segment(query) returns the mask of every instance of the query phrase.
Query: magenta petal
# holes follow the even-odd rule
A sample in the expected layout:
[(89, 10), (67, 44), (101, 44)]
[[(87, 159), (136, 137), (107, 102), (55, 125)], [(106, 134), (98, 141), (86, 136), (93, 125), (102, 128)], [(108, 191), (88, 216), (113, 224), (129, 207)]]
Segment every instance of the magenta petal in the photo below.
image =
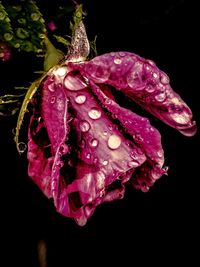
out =
[[(132, 137), (134, 141), (141, 149), (145, 154), (147, 159), (141, 167), (137, 173), (136, 178), (133, 174), (133, 184), (136, 188), (141, 190), (146, 191), (153, 185), (155, 181), (161, 177), (167, 171), (162, 168), (164, 163), (164, 153), (161, 142), (161, 137), (159, 133), (155, 128), (150, 125), (149, 120), (138, 115), (129, 110), (125, 109), (121, 107), (115, 102), (108, 97), (102, 92), (97, 85), (91, 83), (91, 87), (98, 96), (99, 100), (103, 103), (107, 110), (111, 112), (115, 118), (119, 120), (119, 122), (123, 127)], [(132, 157), (137, 161), (137, 156), (132, 153)]]
[(165, 73), (158, 69), (156, 65), (152, 61), (146, 60), (134, 54), (126, 52), (119, 52), (117, 53), (110, 53), (99, 56), (86, 63), (78, 64), (74, 63), (70, 63), (70, 66), (81, 71), (82, 75), (98, 84), (102, 83), (111, 85), (117, 89), (123, 91), (128, 96), (138, 103), (147, 110), (158, 118), (165, 122), (167, 124), (177, 129), (182, 133), (188, 136), (194, 135), (196, 131), (196, 126), (194, 121), (192, 121), (192, 112), (178, 94), (173, 91), (169, 84), (169, 79)]

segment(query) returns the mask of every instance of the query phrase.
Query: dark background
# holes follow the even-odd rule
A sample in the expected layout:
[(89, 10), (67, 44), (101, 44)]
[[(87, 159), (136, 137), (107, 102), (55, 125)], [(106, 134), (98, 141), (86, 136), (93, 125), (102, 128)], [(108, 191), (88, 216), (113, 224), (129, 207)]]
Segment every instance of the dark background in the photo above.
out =
[[(11, 131), (15, 126), (15, 118), (0, 118), (0, 137), (1, 159), (0, 165), (1, 197), (1, 235), (2, 255), (6, 255), (6, 262), (1, 266), (12, 266), (11, 261), (15, 261), (15, 266), (39, 266), (37, 253), (38, 241), (44, 240), (47, 247), (48, 266), (65, 266), (81, 264), (102, 265), (121, 263), (125, 266), (129, 265), (138, 266), (147, 263), (162, 266), (168, 262), (168, 266), (188, 261), (187, 266), (197, 266), (193, 262), (197, 256), (197, 247), (194, 243), (199, 241), (198, 216), (199, 208), (198, 186), (199, 174), (199, 131), (193, 138), (185, 137), (175, 130), (150, 117), (152, 124), (160, 130), (165, 151), (166, 163), (169, 167), (169, 175), (161, 178), (148, 193), (138, 192), (128, 187), (124, 199), (99, 206), (93, 216), (85, 227), (78, 227), (72, 219), (65, 218), (56, 213), (53, 206), (42, 194), (27, 176), (27, 166), (26, 155), (19, 156), (16, 151)], [(97, 35), (97, 48), (99, 54), (114, 51), (130, 51), (155, 61), (160, 69), (164, 70), (170, 77), (172, 86), (182, 97), (186, 101), (193, 111), (195, 120), (200, 121), (198, 92), (199, 88), (199, 43), (197, 39), (199, 34), (198, 8), (193, 1), (182, 0), (168, 1), (112, 1), (99, 0), (95, 1), (84, 1), (88, 15), (85, 21), (90, 39)], [(23, 55), (15, 65), (15, 74), (7, 69), (7, 77), (12, 83), (12, 75), (17, 75), (19, 79), (27, 79), (34, 67), (31, 63), (29, 56)], [(48, 14), (48, 10), (52, 13), (54, 1), (41, 1), (42, 11)]]

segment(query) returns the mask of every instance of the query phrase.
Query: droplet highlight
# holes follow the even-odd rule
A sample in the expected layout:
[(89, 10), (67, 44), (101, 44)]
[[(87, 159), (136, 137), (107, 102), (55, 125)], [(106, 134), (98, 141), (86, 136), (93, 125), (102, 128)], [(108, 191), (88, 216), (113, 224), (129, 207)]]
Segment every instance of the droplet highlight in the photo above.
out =
[(121, 138), (119, 136), (115, 135), (111, 135), (108, 140), (108, 147), (111, 149), (115, 149), (119, 148), (119, 147), (121, 144)]
[(92, 108), (88, 113), (88, 115), (90, 118), (95, 120), (100, 118), (101, 116), (101, 111), (100, 110), (96, 108)]
[(121, 64), (122, 60), (118, 58), (116, 58), (115, 60), (114, 58), (114, 63), (117, 64)]
[(92, 139), (90, 143), (91, 147), (97, 147), (98, 145), (98, 140), (96, 139)]
[(90, 124), (86, 121), (81, 121), (79, 126), (81, 131), (84, 132), (85, 132), (89, 131), (90, 127)]
[(76, 95), (75, 101), (77, 104), (81, 104), (85, 103), (86, 99), (86, 96), (84, 95), (78, 95), (77, 97)]

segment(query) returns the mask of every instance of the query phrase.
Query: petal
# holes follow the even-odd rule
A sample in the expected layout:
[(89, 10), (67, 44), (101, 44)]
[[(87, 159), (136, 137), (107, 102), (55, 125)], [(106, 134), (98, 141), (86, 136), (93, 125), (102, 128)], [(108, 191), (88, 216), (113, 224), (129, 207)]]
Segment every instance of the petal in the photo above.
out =
[[(148, 119), (140, 116), (136, 114), (131, 111), (121, 107), (102, 92), (105, 91), (105, 86), (101, 87), (101, 91), (98, 86), (91, 82), (91, 87), (98, 98), (104, 105), (107, 110), (113, 114), (113, 115), (119, 122), (127, 132), (132, 136), (134, 141), (142, 150), (145, 154), (147, 159), (138, 171), (136, 176), (133, 176), (133, 184), (135, 188), (140, 189), (144, 191), (148, 191), (149, 187), (153, 185), (155, 181), (161, 177), (165, 172), (166, 174), (166, 169), (162, 169), (164, 162), (164, 153), (161, 142), (161, 137), (159, 133), (155, 128), (151, 126)], [(133, 154), (132, 157), (137, 161), (137, 156)]]
[(70, 67), (81, 72), (83, 76), (90, 80), (91, 79), (96, 83), (100, 84), (101, 83), (108, 84), (123, 92), (151, 113), (172, 127), (176, 128), (182, 133), (188, 136), (194, 135), (196, 131), (196, 125), (194, 121), (192, 121), (192, 112), (186, 104), (177, 93), (174, 92), (170, 86), (169, 79), (166, 74), (161, 71), (157, 67), (152, 61), (146, 60), (134, 54), (126, 52), (120, 52), (116, 53), (110, 53), (99, 56), (85, 63), (69, 63)]

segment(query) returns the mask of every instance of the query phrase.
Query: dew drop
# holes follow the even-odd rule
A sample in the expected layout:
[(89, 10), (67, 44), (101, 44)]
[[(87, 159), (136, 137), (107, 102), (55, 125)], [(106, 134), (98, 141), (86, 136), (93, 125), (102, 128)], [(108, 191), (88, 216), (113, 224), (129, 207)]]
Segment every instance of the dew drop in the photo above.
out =
[(121, 59), (117, 58), (115, 60), (114, 58), (114, 63), (117, 64), (121, 64), (122, 60), (121, 62)]
[(160, 80), (162, 84), (166, 85), (169, 84), (170, 81), (168, 76), (165, 74), (161, 74)]
[(84, 132), (85, 132), (89, 131), (90, 127), (90, 125), (87, 121), (83, 120), (84, 121), (81, 121), (79, 126), (81, 131)]
[(26, 151), (27, 147), (27, 146), (24, 142), (20, 142), (19, 144), (18, 142), (18, 147), (19, 153), (24, 153)]
[(106, 160), (105, 160), (101, 163), (105, 166), (108, 165), (108, 161)]
[(121, 138), (118, 136), (113, 134), (113, 135), (110, 136), (108, 140), (108, 147), (112, 149), (117, 149), (121, 144)]
[(101, 111), (100, 110), (96, 108), (92, 108), (88, 113), (88, 114), (90, 118), (95, 120), (100, 118), (101, 116)]
[(158, 157), (162, 157), (163, 156), (163, 152), (164, 151), (161, 150), (157, 151), (157, 153)]
[(119, 52), (119, 56), (122, 57), (123, 57), (127, 54), (124, 52)]
[(93, 147), (97, 147), (98, 143), (98, 140), (96, 139), (92, 139), (90, 143), (91, 146)]
[(135, 168), (139, 166), (139, 163), (136, 161), (131, 161), (129, 162), (128, 163), (128, 167)]
[(107, 130), (106, 132), (105, 130), (103, 133), (104, 136), (107, 136), (108, 134)]
[(147, 85), (145, 88), (146, 91), (150, 93), (154, 92), (155, 91), (155, 87), (152, 85)]
[(64, 76), (67, 72), (67, 67), (61, 67), (56, 70), (56, 75), (60, 76), (60, 77)]
[(84, 95), (78, 95), (77, 97), (76, 95), (75, 101), (77, 104), (81, 104), (85, 103), (86, 99), (86, 96)]
[(90, 159), (91, 158), (91, 154), (89, 152), (86, 156), (87, 159)]
[(157, 73), (153, 73), (153, 76), (156, 80), (158, 78), (158, 74)]
[(95, 164), (98, 162), (98, 158), (95, 157), (93, 161), (94, 165)]
[(159, 102), (163, 102), (166, 98), (166, 94), (164, 93), (165, 92), (161, 93), (155, 96), (155, 99)]
[(56, 88), (55, 89), (55, 85), (56, 84), (52, 83), (48, 85), (48, 90), (51, 92), (55, 92)]

